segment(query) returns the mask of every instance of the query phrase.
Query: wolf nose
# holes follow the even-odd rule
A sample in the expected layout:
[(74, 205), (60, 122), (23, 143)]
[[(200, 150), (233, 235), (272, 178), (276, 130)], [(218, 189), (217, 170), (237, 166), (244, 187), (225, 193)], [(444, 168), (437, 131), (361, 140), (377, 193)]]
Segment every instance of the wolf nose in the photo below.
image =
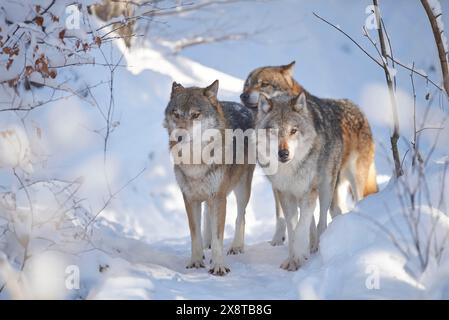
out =
[(243, 101), (247, 101), (249, 97), (249, 94), (247, 93), (243, 93), (240, 95), (240, 99)]
[(283, 149), (278, 152), (278, 156), (281, 161), (284, 162), (288, 160), (289, 156), (289, 151), (287, 149)]

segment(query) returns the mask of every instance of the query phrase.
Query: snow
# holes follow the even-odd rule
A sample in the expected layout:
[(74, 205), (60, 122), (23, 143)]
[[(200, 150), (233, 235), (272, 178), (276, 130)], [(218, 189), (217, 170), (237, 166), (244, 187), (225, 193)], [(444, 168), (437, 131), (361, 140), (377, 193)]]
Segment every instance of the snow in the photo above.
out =
[[(423, 279), (417, 280), (407, 265), (407, 261), (394, 245), (387, 234), (376, 225), (372, 223), (371, 219), (375, 220), (384, 228), (390, 229), (400, 241), (412, 241), (402, 239), (401, 235), (409, 237), (406, 223), (403, 218), (394, 188), (394, 183), (390, 183), (384, 190), (377, 195), (366, 199), (360, 202), (353, 212), (339, 217), (332, 222), (321, 240), (319, 253), (309, 265), (299, 271), (294, 279), (299, 289), (299, 298), (306, 299), (316, 297), (323, 299), (378, 299), (427, 299), (432, 297), (438, 299), (443, 298), (447, 293), (444, 289), (449, 279), (444, 279), (445, 285), (441, 284), (438, 289), (429, 289), (437, 284)], [(448, 217), (443, 213), (439, 212), (441, 229), (437, 234), (443, 237), (449, 230)], [(430, 273), (435, 274), (442, 273), (447, 266), (447, 262), (443, 262)], [(369, 285), (369, 275), (378, 276), (378, 287)], [(430, 218), (426, 214), (422, 219)], [(390, 212), (386, 209), (388, 203)]]
[[(115, 121), (121, 122), (111, 136), (105, 165), (102, 138), (98, 133), (105, 125), (98, 108), (106, 109), (109, 104), (109, 88), (106, 82), (91, 89), (96, 103), (84, 88), (109, 80), (109, 69), (100, 65), (88, 65), (63, 70), (58, 76), (79, 93), (56, 92), (56, 97), (67, 97), (26, 114), (24, 130), (22, 118), (12, 113), (1, 112), (0, 120), (0, 278), (8, 278), (12, 287), (0, 293), (2, 299), (14, 297), (83, 299), (382, 299), (449, 298), (449, 258), (446, 252), (438, 262), (431, 259), (426, 270), (420, 270), (416, 255), (403, 256), (380, 226), (396, 233), (402, 246), (412, 244), (397, 193), (399, 183), (391, 180), (390, 152), (388, 142), (391, 125), (389, 102), (382, 71), (348, 43), (346, 39), (313, 17), (312, 10), (339, 23), (340, 28), (355, 35), (364, 22), (365, 2), (348, 7), (330, 2), (285, 1), (259, 4), (254, 18), (254, 7), (247, 3), (220, 9), (216, 15), (239, 16), (242, 25), (260, 24), (262, 20), (282, 25), (280, 31), (259, 36), (259, 41), (230, 42), (194, 47), (177, 55), (170, 54), (164, 46), (156, 41), (128, 50), (119, 42), (101, 45), (104, 55), (94, 50), (88, 60), (103, 63), (105, 58), (127, 65), (116, 69), (114, 81)], [(257, 169), (246, 219), (245, 254), (224, 257), (232, 272), (224, 278), (211, 276), (204, 270), (184, 269), (190, 257), (190, 238), (182, 196), (176, 184), (168, 151), (166, 133), (162, 125), (163, 111), (168, 101), (172, 80), (186, 85), (203, 86), (220, 79), (219, 98), (237, 101), (247, 73), (255, 67), (285, 63), (295, 59), (297, 63), (295, 77), (313, 93), (325, 97), (348, 97), (359, 104), (371, 122), (377, 147), (376, 162), (381, 192), (362, 201), (350, 212), (336, 218), (323, 235), (319, 251), (298, 272), (286, 272), (278, 267), (287, 255), (287, 246), (272, 247), (268, 242), (274, 231), (274, 204), (268, 180)], [(437, 65), (431, 34), (419, 3), (411, 5), (406, 1), (384, 2), (382, 10), (395, 50), (395, 56), (406, 65), (412, 61), (434, 80), (437, 76), (430, 66)], [(426, 173), (430, 190), (440, 190), (448, 155), (449, 133), (447, 127), (441, 130), (430, 130), (421, 135), (422, 149), (427, 152), (440, 131), (438, 143)], [(397, 98), (402, 135), (400, 149), (403, 156), (412, 137), (413, 119), (410, 109), (413, 103), (408, 72), (396, 67), (398, 86)], [(440, 243), (449, 229), (446, 207), (440, 205), (437, 191), (432, 197), (432, 209), (426, 202), (418, 206), (422, 212), (422, 231), (425, 235), (434, 221), (438, 221), (436, 234)], [(225, 250), (231, 245), (236, 215), (235, 198), (230, 196), (225, 232)], [(426, 93), (433, 90), (417, 77), (417, 118), (422, 120), (427, 109)], [(442, 108), (432, 107), (426, 125), (434, 127), (444, 126), (447, 115), (447, 102)], [(22, 105), (30, 105), (39, 100), (46, 101), (54, 92), (46, 88), (23, 93)], [(24, 171), (25, 182), (50, 180), (27, 187), (31, 199), (11, 172), (12, 167)], [(114, 197), (109, 206), (101, 212), (110, 190), (117, 191), (143, 168), (145, 172)], [(68, 289), (66, 281), (74, 265), (79, 271), (79, 288)], [(34, 254), (26, 263), (19, 285), (14, 280), (21, 265), (25, 246)], [(0, 93), (1, 108), (13, 101), (11, 92), (2, 87)], [(168, 19), (167, 24), (180, 29), (193, 17), (182, 23)], [(100, 212), (99, 216), (90, 224), (91, 215)], [(448, 3), (442, 3), (444, 13), (449, 11)], [(209, 261), (210, 253), (207, 249), (205, 262)], [(57, 54), (51, 58), (61, 63)], [(411, 165), (408, 157), (404, 165)]]
[(27, 171), (32, 171), (31, 156), (31, 150), (28, 138), (26, 134), (22, 128), (18, 127), (12, 127), (2, 131), (0, 131), (0, 168), (21, 168)]
[(138, 74), (144, 70), (149, 69), (155, 72), (159, 72), (171, 77), (186, 86), (206, 86), (216, 79), (220, 79), (220, 89), (226, 92), (238, 93), (243, 87), (243, 81), (237, 78), (205, 66), (201, 64), (181, 56), (171, 56), (165, 51), (160, 52), (148, 45), (144, 48), (137, 48), (130, 53), (125, 47), (123, 43), (118, 44), (124, 52), (125, 57), (129, 66), (129, 70), (134, 74)]

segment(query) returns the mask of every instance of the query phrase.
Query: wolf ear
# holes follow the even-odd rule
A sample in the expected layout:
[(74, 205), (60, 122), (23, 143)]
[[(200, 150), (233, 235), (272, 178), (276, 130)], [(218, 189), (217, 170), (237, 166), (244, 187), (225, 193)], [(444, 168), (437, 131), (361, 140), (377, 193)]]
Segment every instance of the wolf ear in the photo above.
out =
[(300, 95), (295, 98), (294, 99), (293, 108), (295, 111), (299, 111), (304, 108), (305, 108), (307, 104), (306, 97), (305, 93), (303, 91)]
[(294, 67), (296, 62), (294, 61), (292, 61), (292, 62), (286, 65), (281, 66), (282, 73), (291, 77), (293, 77)]
[(218, 91), (219, 85), (219, 81), (217, 80), (216, 79), (213, 83), (204, 89), (204, 95), (209, 98), (217, 98)]
[(180, 84), (176, 82), (173, 82), (172, 86), (171, 97), (172, 97), (177, 93), (178, 93), (185, 88)]
[(260, 93), (259, 97), (258, 106), (258, 110), (259, 110), (264, 113), (266, 113), (270, 112), (272, 108), (272, 104), (270, 100), (267, 98), (265, 94), (261, 93)]

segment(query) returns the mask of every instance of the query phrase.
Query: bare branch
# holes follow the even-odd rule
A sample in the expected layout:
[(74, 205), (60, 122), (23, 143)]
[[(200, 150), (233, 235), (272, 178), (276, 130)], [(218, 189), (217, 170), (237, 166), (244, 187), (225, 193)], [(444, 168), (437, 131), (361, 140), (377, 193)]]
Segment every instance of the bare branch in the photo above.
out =
[(142, 174), (146, 171), (146, 167), (145, 167), (129, 180), (121, 187), (116, 191), (110, 195), (103, 205), (92, 218), (87, 224), (84, 228), (86, 230), (97, 218), (110, 204), (120, 192), (121, 192), (125, 189)]
[(207, 44), (224, 41), (233, 40), (240, 40), (248, 38), (250, 35), (250, 33), (243, 32), (241, 33), (233, 33), (224, 35), (216, 36), (198, 36), (186, 39), (183, 39), (174, 43), (173, 47), (174, 52), (177, 53), (187, 48), (192, 47), (198, 45)]
[[(352, 42), (364, 53), (374, 62), (380, 67), (383, 68), (383, 64), (380, 62), (363, 48), (356, 40), (343, 30), (335, 25), (324, 18), (315, 13), (313, 13), (316, 17), (332, 27), (344, 35)], [(414, 74), (415, 74), (425, 79), (434, 86), (441, 91), (444, 89), (442, 88), (426, 75), (420, 72), (415, 69), (414, 71), (413, 69)], [(412, 71), (412, 69), (406, 65), (389, 55), (387, 55), (389, 59), (393, 61), (396, 64), (409, 71)]]
[(380, 62), (369, 53), (356, 41), (348, 34), (344, 31), (338, 27), (327, 20), (323, 18), (314, 12), (313, 11), (313, 15), (327, 24), (331, 26), (335, 29), (340, 32), (344, 35), (350, 40), (363, 52), (374, 62), (378, 65), (383, 68), (383, 66), (381, 62)]
[[(389, 70), (388, 65), (386, 45), (384, 37), (384, 33), (382, 28), (380, 25), (378, 29), (378, 34), (380, 43), (383, 66), (384, 71), (388, 89), (393, 118), (393, 132), (390, 138), (391, 145), (392, 151), (395, 167), (395, 171), (396, 177), (402, 176), (402, 171), (399, 152), (397, 144), (399, 139), (399, 121), (398, 117), (397, 104), (395, 94), (393, 81), (394, 75), (392, 76)], [(378, 9), (373, 11), (376, 16), (377, 21), (381, 21), (380, 13)], [(378, 0), (373, 0), (374, 7), (378, 8)]]
[(428, 0), (420, 0), (425, 10), (429, 20), (432, 30), (437, 48), (438, 52), (443, 79), (443, 84), (448, 98), (449, 96), (449, 67), (447, 57), (447, 53), (444, 46), (442, 35), (443, 30), (440, 30), (438, 23), (437, 18), (441, 18), (436, 16), (435, 16), (429, 3)]

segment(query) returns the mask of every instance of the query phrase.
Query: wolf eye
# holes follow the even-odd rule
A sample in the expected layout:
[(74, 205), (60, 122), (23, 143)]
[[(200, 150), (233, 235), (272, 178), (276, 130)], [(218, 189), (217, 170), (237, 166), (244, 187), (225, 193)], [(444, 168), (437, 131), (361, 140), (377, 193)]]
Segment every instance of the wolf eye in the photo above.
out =
[(264, 87), (270, 86), (270, 84), (266, 82), (262, 82), (261, 86)]
[(191, 114), (191, 118), (193, 119), (197, 119), (200, 115), (200, 112), (195, 112)]
[(296, 128), (292, 128), (294, 129), (291, 129), (290, 134), (292, 135), (296, 134), (298, 130)]
[(180, 118), (180, 113), (179, 115), (178, 111), (174, 110), (172, 113), (175, 118)]

